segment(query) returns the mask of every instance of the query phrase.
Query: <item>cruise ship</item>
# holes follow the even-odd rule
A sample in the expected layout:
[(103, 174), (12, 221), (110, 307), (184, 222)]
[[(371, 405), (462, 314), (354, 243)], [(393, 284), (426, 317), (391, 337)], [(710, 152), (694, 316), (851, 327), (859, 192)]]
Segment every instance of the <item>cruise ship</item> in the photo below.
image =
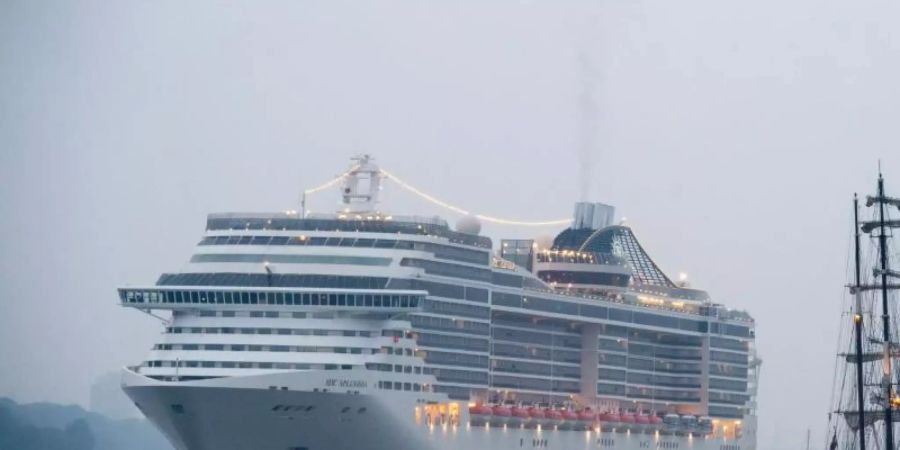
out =
[(119, 303), (162, 321), (164, 330), (143, 361), (123, 369), (122, 389), (178, 450), (386, 450), (637, 449), (756, 450), (756, 392), (760, 362), (754, 347), (755, 325), (751, 315), (715, 303), (706, 292), (669, 278), (646, 253), (630, 227), (616, 222), (612, 205), (578, 202), (571, 222), (552, 239), (494, 241), (481, 234), (479, 220), (469, 215), (452, 227), (438, 217), (388, 215), (378, 205), (378, 194), (386, 174), (370, 156), (359, 156), (336, 182), (343, 204), (334, 214), (311, 214), (305, 210), (270, 213), (220, 213), (208, 215), (205, 232), (183, 269), (160, 275), (155, 285), (119, 287)]

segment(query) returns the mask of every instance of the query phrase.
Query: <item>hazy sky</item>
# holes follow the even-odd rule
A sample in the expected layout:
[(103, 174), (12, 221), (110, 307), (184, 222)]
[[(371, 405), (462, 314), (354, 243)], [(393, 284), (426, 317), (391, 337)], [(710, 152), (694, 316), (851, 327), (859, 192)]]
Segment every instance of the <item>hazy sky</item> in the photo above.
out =
[[(156, 319), (116, 306), (115, 286), (150, 282), (185, 263), (202, 233), (207, 212), (295, 209), (298, 192), (342, 171), (353, 152), (373, 152), (384, 167), (429, 192), (476, 212), (532, 219), (567, 217), (579, 193), (579, 160), (591, 160), (589, 198), (615, 204), (659, 264), (670, 273), (688, 272), (695, 286), (709, 290), (716, 300), (750, 311), (757, 318), (758, 347), (763, 359), (760, 449), (800, 449), (809, 426), (823, 443), (848, 245), (851, 194), (872, 189), (879, 157), (895, 194), (900, 188), (900, 5), (895, 1), (777, 0), (682, 0), (345, 2), (337, 1), (205, 2), (157, 1), (0, 1), (0, 395), (23, 401), (87, 402), (89, 384), (99, 374), (142, 359), (162, 329)], [(393, 212), (450, 215), (388, 185), (384, 207)], [(594, 87), (597, 127), (589, 137), (580, 126), (585, 82)], [(488, 227), (491, 237), (532, 236), (557, 231)], [(330, 211), (336, 195), (311, 199), (313, 210)], [(586, 139), (596, 148), (587, 159), (577, 156)]]

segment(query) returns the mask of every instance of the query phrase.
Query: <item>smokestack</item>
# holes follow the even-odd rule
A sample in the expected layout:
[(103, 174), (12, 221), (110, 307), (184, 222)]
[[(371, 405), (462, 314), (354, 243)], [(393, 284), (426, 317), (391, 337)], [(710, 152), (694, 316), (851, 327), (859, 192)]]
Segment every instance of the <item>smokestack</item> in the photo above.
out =
[(595, 230), (609, 226), (613, 223), (615, 210), (613, 206), (601, 203), (581, 202), (576, 202), (575, 207), (572, 229), (591, 229)]

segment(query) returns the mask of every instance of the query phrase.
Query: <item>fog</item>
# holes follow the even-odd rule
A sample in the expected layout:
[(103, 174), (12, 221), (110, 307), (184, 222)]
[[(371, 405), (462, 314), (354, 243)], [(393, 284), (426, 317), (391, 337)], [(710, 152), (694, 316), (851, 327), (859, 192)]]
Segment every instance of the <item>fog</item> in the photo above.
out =
[[(760, 393), (760, 449), (800, 449), (811, 427), (814, 446), (823, 443), (850, 234), (852, 192), (873, 190), (880, 158), (889, 190), (900, 193), (900, 5), (893, 1), (655, 0), (432, 2), (270, 1), (266, 2), (0, 1), (0, 396), (86, 405), (90, 384), (99, 374), (142, 360), (162, 328), (154, 318), (117, 306), (116, 286), (151, 282), (186, 263), (210, 212), (296, 209), (299, 192), (341, 173), (353, 153), (373, 153), (382, 166), (421, 189), (477, 213), (534, 220), (567, 217), (579, 196), (616, 205), (658, 264), (669, 273), (687, 272), (694, 286), (708, 290), (717, 301), (751, 312), (757, 320), (758, 349), (764, 361)], [(458, 216), (418, 199), (388, 182), (382, 207), (394, 213), (441, 214), (453, 223)], [(485, 226), (492, 238), (546, 235), (559, 230)], [(309, 208), (325, 212), (335, 208), (336, 194), (311, 197)]]

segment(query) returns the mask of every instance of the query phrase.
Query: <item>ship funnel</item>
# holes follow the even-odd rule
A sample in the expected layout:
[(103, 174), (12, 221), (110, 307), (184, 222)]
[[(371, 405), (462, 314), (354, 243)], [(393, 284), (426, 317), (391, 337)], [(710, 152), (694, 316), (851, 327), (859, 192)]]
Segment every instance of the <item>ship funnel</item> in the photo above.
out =
[(608, 226), (613, 223), (615, 207), (601, 203), (581, 202), (576, 202), (575, 207), (572, 229), (600, 229)]

